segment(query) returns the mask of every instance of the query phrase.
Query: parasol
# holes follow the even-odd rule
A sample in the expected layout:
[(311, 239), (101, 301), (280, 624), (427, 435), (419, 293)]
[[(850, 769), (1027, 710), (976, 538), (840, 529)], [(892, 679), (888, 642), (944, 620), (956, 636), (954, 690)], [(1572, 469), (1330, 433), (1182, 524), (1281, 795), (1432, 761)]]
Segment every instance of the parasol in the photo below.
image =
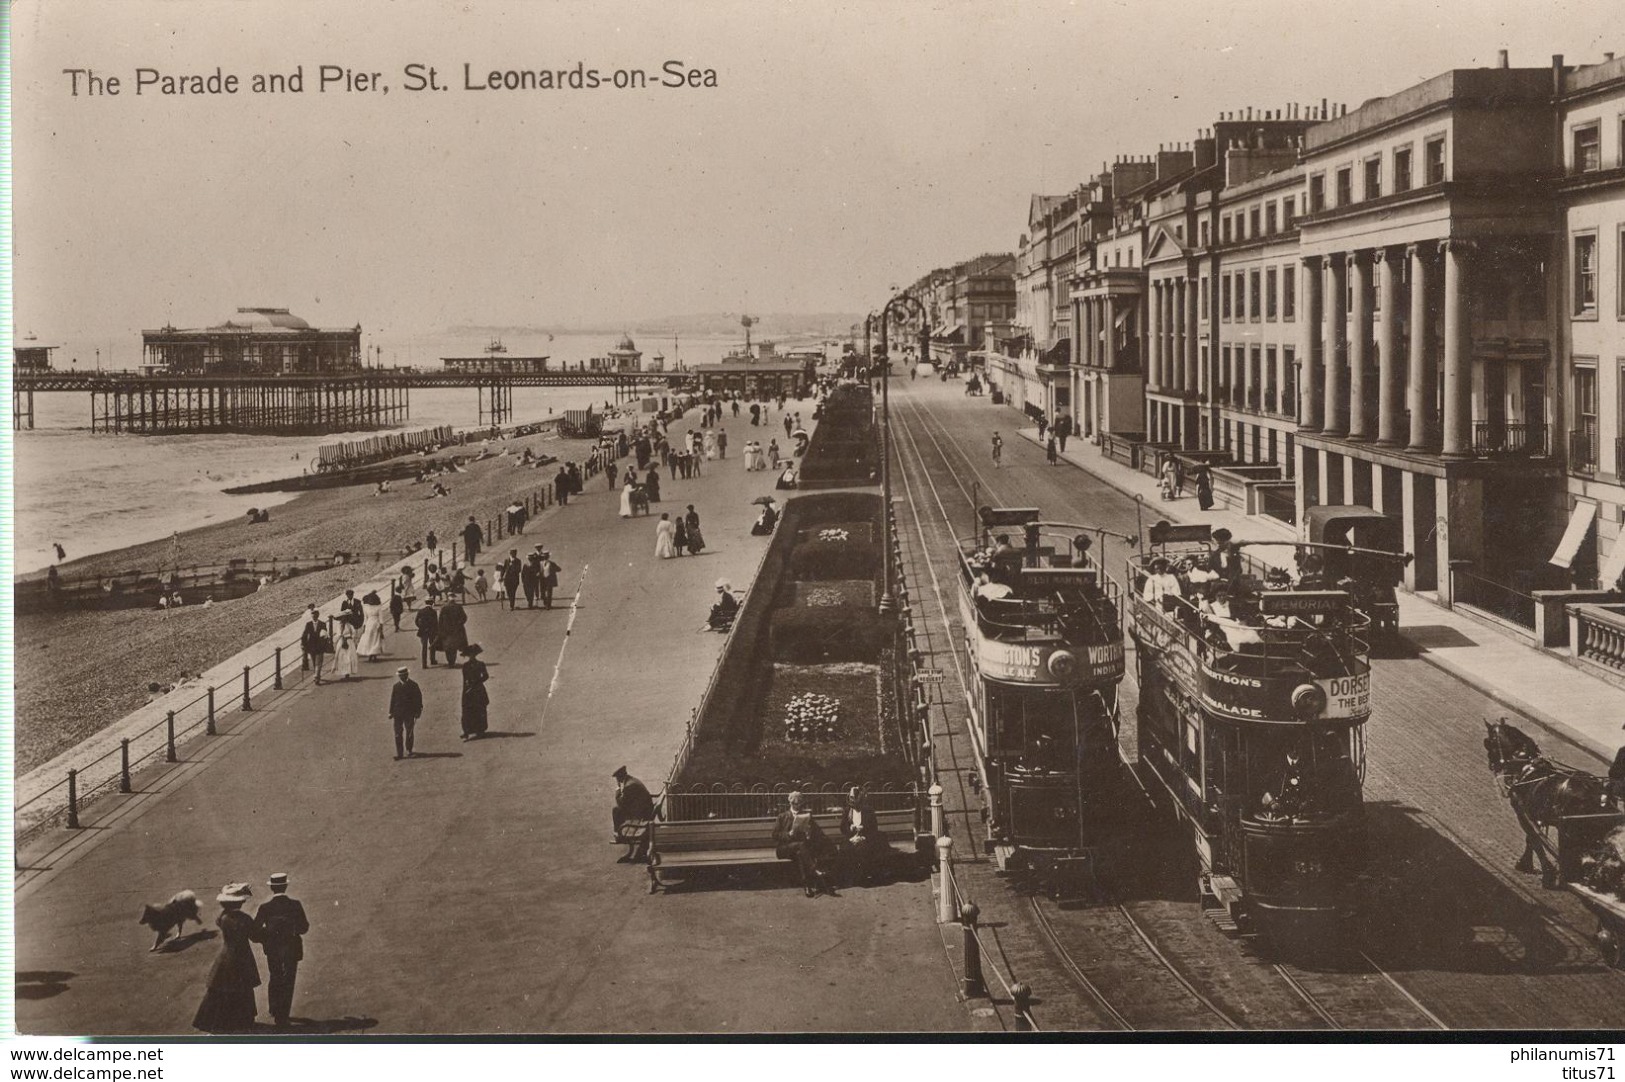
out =
[(752, 501), (752, 505), (758, 505), (769, 506), (775, 504), (776, 500), (772, 497), (763, 495), (756, 498)]

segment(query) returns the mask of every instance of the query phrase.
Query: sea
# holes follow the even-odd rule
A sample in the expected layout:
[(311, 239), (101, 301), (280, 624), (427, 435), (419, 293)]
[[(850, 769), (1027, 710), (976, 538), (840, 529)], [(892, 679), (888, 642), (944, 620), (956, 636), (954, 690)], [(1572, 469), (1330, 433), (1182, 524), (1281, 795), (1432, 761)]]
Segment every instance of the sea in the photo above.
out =
[[(14, 570), (24, 574), (57, 562), (53, 545), (61, 544), (68, 560), (165, 537), (173, 533), (243, 516), (250, 507), (268, 507), (292, 498), (293, 492), (229, 496), (224, 488), (298, 475), (316, 459), (319, 446), (391, 431), (413, 431), (447, 424), (463, 430), (479, 427), (476, 389), (412, 389), (409, 421), (395, 429), (321, 436), (203, 435), (147, 436), (90, 432), (90, 395), (82, 393), (37, 394), (34, 429), (14, 432)], [(491, 339), (446, 335), (403, 340), (363, 337), (370, 359), (385, 364), (440, 368), (440, 357), (479, 355)], [(559, 365), (607, 354), (620, 335), (544, 335), (503, 338), (509, 356), (548, 355)], [(654, 353), (663, 353), (666, 367), (713, 363), (743, 342), (733, 337), (657, 337), (632, 334), (647, 363)], [(515, 388), (513, 425), (604, 402), (609, 388)], [(64, 342), (53, 359), (57, 368), (82, 371), (95, 368), (97, 349), (103, 366), (125, 368), (139, 363), (140, 342)]]

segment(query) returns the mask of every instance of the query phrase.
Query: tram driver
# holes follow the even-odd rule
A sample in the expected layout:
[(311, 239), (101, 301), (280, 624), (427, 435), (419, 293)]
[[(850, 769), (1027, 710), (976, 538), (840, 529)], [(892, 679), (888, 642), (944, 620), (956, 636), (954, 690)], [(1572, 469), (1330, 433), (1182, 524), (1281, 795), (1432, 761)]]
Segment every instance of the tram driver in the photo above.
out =
[(1273, 789), (1264, 793), (1261, 802), (1264, 812), (1271, 817), (1289, 819), (1305, 814), (1307, 810), (1307, 800), (1300, 754), (1296, 748), (1287, 751), (1285, 764), (1281, 778)]

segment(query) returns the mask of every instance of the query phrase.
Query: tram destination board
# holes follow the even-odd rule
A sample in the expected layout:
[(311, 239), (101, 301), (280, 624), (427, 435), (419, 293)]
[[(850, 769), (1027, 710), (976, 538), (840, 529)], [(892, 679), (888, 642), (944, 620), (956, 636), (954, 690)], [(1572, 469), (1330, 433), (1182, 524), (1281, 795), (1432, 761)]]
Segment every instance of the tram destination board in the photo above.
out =
[(985, 528), (1005, 526), (1022, 526), (1039, 520), (1042, 512), (1037, 508), (999, 508), (983, 507), (978, 514)]
[(1344, 591), (1311, 591), (1267, 592), (1259, 594), (1259, 611), (1265, 615), (1311, 615), (1332, 614), (1346, 610), (1350, 603), (1350, 595)]

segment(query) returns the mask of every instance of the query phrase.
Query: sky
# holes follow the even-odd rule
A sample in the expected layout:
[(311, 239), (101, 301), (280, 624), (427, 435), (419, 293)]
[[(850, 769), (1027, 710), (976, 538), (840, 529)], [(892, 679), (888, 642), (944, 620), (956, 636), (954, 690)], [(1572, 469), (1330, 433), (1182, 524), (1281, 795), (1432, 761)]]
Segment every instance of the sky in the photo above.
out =
[[(564, 326), (703, 312), (863, 312), (926, 271), (984, 252), (1015, 250), (1032, 192), (1065, 192), (1114, 157), (1190, 140), (1222, 111), (1328, 99), (1354, 107), (1452, 68), (1493, 65), (1497, 48), (1511, 49), (1513, 67), (1592, 62), (1625, 47), (1625, 5), (1613, 2), (1231, 0), (1199, 3), (774, 0), (557, 3), (418, 0), (15, 0), (12, 12), (15, 332), (42, 340), (137, 336), (141, 327), (210, 325), (242, 306), (285, 306), (319, 326), (363, 326), (368, 334), (402, 336), (463, 324)], [(658, 83), (668, 63), (714, 75), (715, 86), (471, 91), (490, 71), (642, 71)], [(166, 76), (236, 74), (237, 94), (173, 95), (135, 87), (139, 67)], [(379, 90), (317, 89), (320, 65), (378, 75)], [(252, 75), (303, 71), (304, 93), (252, 94)], [(64, 68), (120, 78), (120, 94), (90, 95)], [(435, 68), (442, 90), (408, 90), (412, 64)]]

